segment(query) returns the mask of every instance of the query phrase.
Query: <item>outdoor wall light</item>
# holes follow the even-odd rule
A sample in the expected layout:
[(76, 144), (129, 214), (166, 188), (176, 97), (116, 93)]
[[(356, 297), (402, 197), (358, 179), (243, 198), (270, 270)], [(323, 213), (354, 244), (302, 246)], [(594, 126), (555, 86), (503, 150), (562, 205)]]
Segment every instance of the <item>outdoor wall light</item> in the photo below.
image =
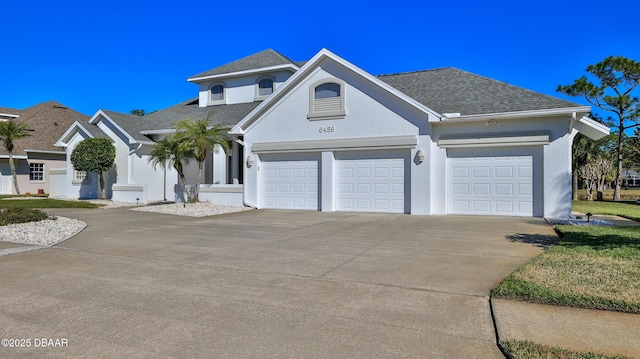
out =
[(254, 163), (254, 159), (253, 156), (249, 155), (247, 158), (246, 162), (247, 168), (251, 168), (252, 167)]
[(494, 119), (491, 119), (486, 122), (486, 126), (494, 126), (498, 125), (498, 121)]
[(418, 163), (420, 163), (424, 162), (425, 158), (426, 158), (426, 154), (424, 150), (423, 149), (419, 149), (416, 154), (416, 159)]

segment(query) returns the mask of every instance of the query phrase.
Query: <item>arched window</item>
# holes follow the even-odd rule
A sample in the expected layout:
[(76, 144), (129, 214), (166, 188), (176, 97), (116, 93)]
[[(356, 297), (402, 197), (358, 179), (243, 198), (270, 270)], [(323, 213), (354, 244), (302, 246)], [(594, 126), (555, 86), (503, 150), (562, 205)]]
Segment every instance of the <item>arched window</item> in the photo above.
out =
[(257, 95), (258, 97), (267, 96), (273, 93), (274, 87), (274, 82), (272, 79), (267, 78), (260, 80), (258, 83), (258, 88)]
[(213, 85), (210, 89), (210, 101), (214, 102), (217, 101), (223, 101), (224, 99), (224, 86), (220, 84), (215, 84), (217, 85)]
[(315, 88), (314, 93), (314, 99), (335, 98), (340, 96), (340, 85), (336, 83), (326, 83), (319, 85)]
[(344, 81), (337, 79), (323, 79), (310, 86), (310, 110), (308, 115), (308, 119), (322, 119), (341, 118), (346, 116), (345, 106), (344, 89), (345, 85)]

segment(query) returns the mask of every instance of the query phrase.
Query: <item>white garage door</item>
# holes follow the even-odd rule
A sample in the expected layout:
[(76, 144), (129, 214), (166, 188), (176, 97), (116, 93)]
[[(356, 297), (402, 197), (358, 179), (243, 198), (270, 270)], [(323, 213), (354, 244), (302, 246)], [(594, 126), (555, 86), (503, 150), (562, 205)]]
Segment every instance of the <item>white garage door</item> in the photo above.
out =
[(383, 153), (363, 153), (359, 154), (339, 154), (336, 159), (338, 172), (337, 189), (337, 206), (339, 211), (386, 212), (404, 213), (405, 158), (400, 154), (394, 153), (387, 154)]
[(262, 208), (318, 210), (318, 159), (309, 157), (303, 158), (299, 158), (296, 156), (281, 156), (277, 157), (267, 157), (262, 159)]
[(493, 149), (479, 150), (448, 149), (448, 212), (454, 214), (499, 215), (524, 216), (533, 216), (533, 155), (526, 150)]

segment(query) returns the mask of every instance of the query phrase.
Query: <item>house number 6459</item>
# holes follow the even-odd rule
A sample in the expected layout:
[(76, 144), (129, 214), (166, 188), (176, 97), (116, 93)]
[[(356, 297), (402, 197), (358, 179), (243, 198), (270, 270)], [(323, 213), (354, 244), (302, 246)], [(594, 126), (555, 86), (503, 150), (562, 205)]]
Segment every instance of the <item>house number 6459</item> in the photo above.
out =
[(320, 127), (319, 129), (319, 133), (331, 133), (335, 131), (335, 130), (334, 126), (327, 126), (323, 127)]

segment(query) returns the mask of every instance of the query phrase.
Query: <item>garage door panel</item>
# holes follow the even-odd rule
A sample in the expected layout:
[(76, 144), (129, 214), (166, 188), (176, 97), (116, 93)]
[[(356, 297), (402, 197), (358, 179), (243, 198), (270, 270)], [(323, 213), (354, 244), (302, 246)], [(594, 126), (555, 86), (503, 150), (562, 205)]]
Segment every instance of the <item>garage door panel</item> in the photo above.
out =
[(490, 173), (491, 171), (490, 167), (486, 166), (475, 166), (472, 168), (473, 172), (473, 177), (478, 178), (485, 178), (485, 179), (490, 177)]
[(496, 208), (496, 212), (501, 213), (512, 213), (514, 210), (514, 203), (510, 201), (502, 202), (504, 201), (497, 201), (495, 202)]
[[(394, 155), (387, 153), (342, 153), (337, 156), (338, 189), (337, 198), (338, 210), (349, 211), (380, 212), (391, 212), (404, 213), (404, 188), (405, 160), (401, 153)], [(368, 155), (372, 158), (362, 158)], [(352, 177), (352, 173), (357, 174)]]
[(508, 184), (500, 183), (495, 185), (495, 191), (496, 195), (502, 195), (511, 196), (515, 193), (514, 192), (513, 190), (514, 186), (513, 184)]
[(457, 167), (453, 167), (452, 172), (452, 177), (456, 178), (457, 177), (463, 177), (465, 178), (469, 176), (469, 168), (467, 167), (461, 167), (455, 166)]
[(491, 202), (488, 200), (474, 200), (473, 203), (473, 211), (478, 212), (489, 213), (491, 208)]
[(521, 149), (515, 154), (509, 149), (478, 149), (474, 150), (449, 150), (448, 155), (448, 197), (448, 213), (467, 214), (508, 215), (533, 216), (533, 155)]
[(457, 183), (456, 184), (452, 184), (452, 194), (457, 195), (468, 195), (469, 193), (469, 187), (471, 187), (467, 184), (463, 184)]
[(267, 159), (263, 159), (262, 200), (262, 207), (266, 208), (287, 209), (301, 209), (318, 210), (318, 160), (308, 160), (283, 159), (276, 157), (272, 157)]
[(514, 170), (513, 172), (513, 167), (509, 166), (510, 167), (497, 166), (499, 167), (495, 167), (495, 177), (498, 178), (512, 178), (513, 176)]
[(472, 195), (487, 195), (491, 193), (490, 186), (491, 188), (491, 184), (487, 183), (474, 183), (473, 186), (473, 190)]

